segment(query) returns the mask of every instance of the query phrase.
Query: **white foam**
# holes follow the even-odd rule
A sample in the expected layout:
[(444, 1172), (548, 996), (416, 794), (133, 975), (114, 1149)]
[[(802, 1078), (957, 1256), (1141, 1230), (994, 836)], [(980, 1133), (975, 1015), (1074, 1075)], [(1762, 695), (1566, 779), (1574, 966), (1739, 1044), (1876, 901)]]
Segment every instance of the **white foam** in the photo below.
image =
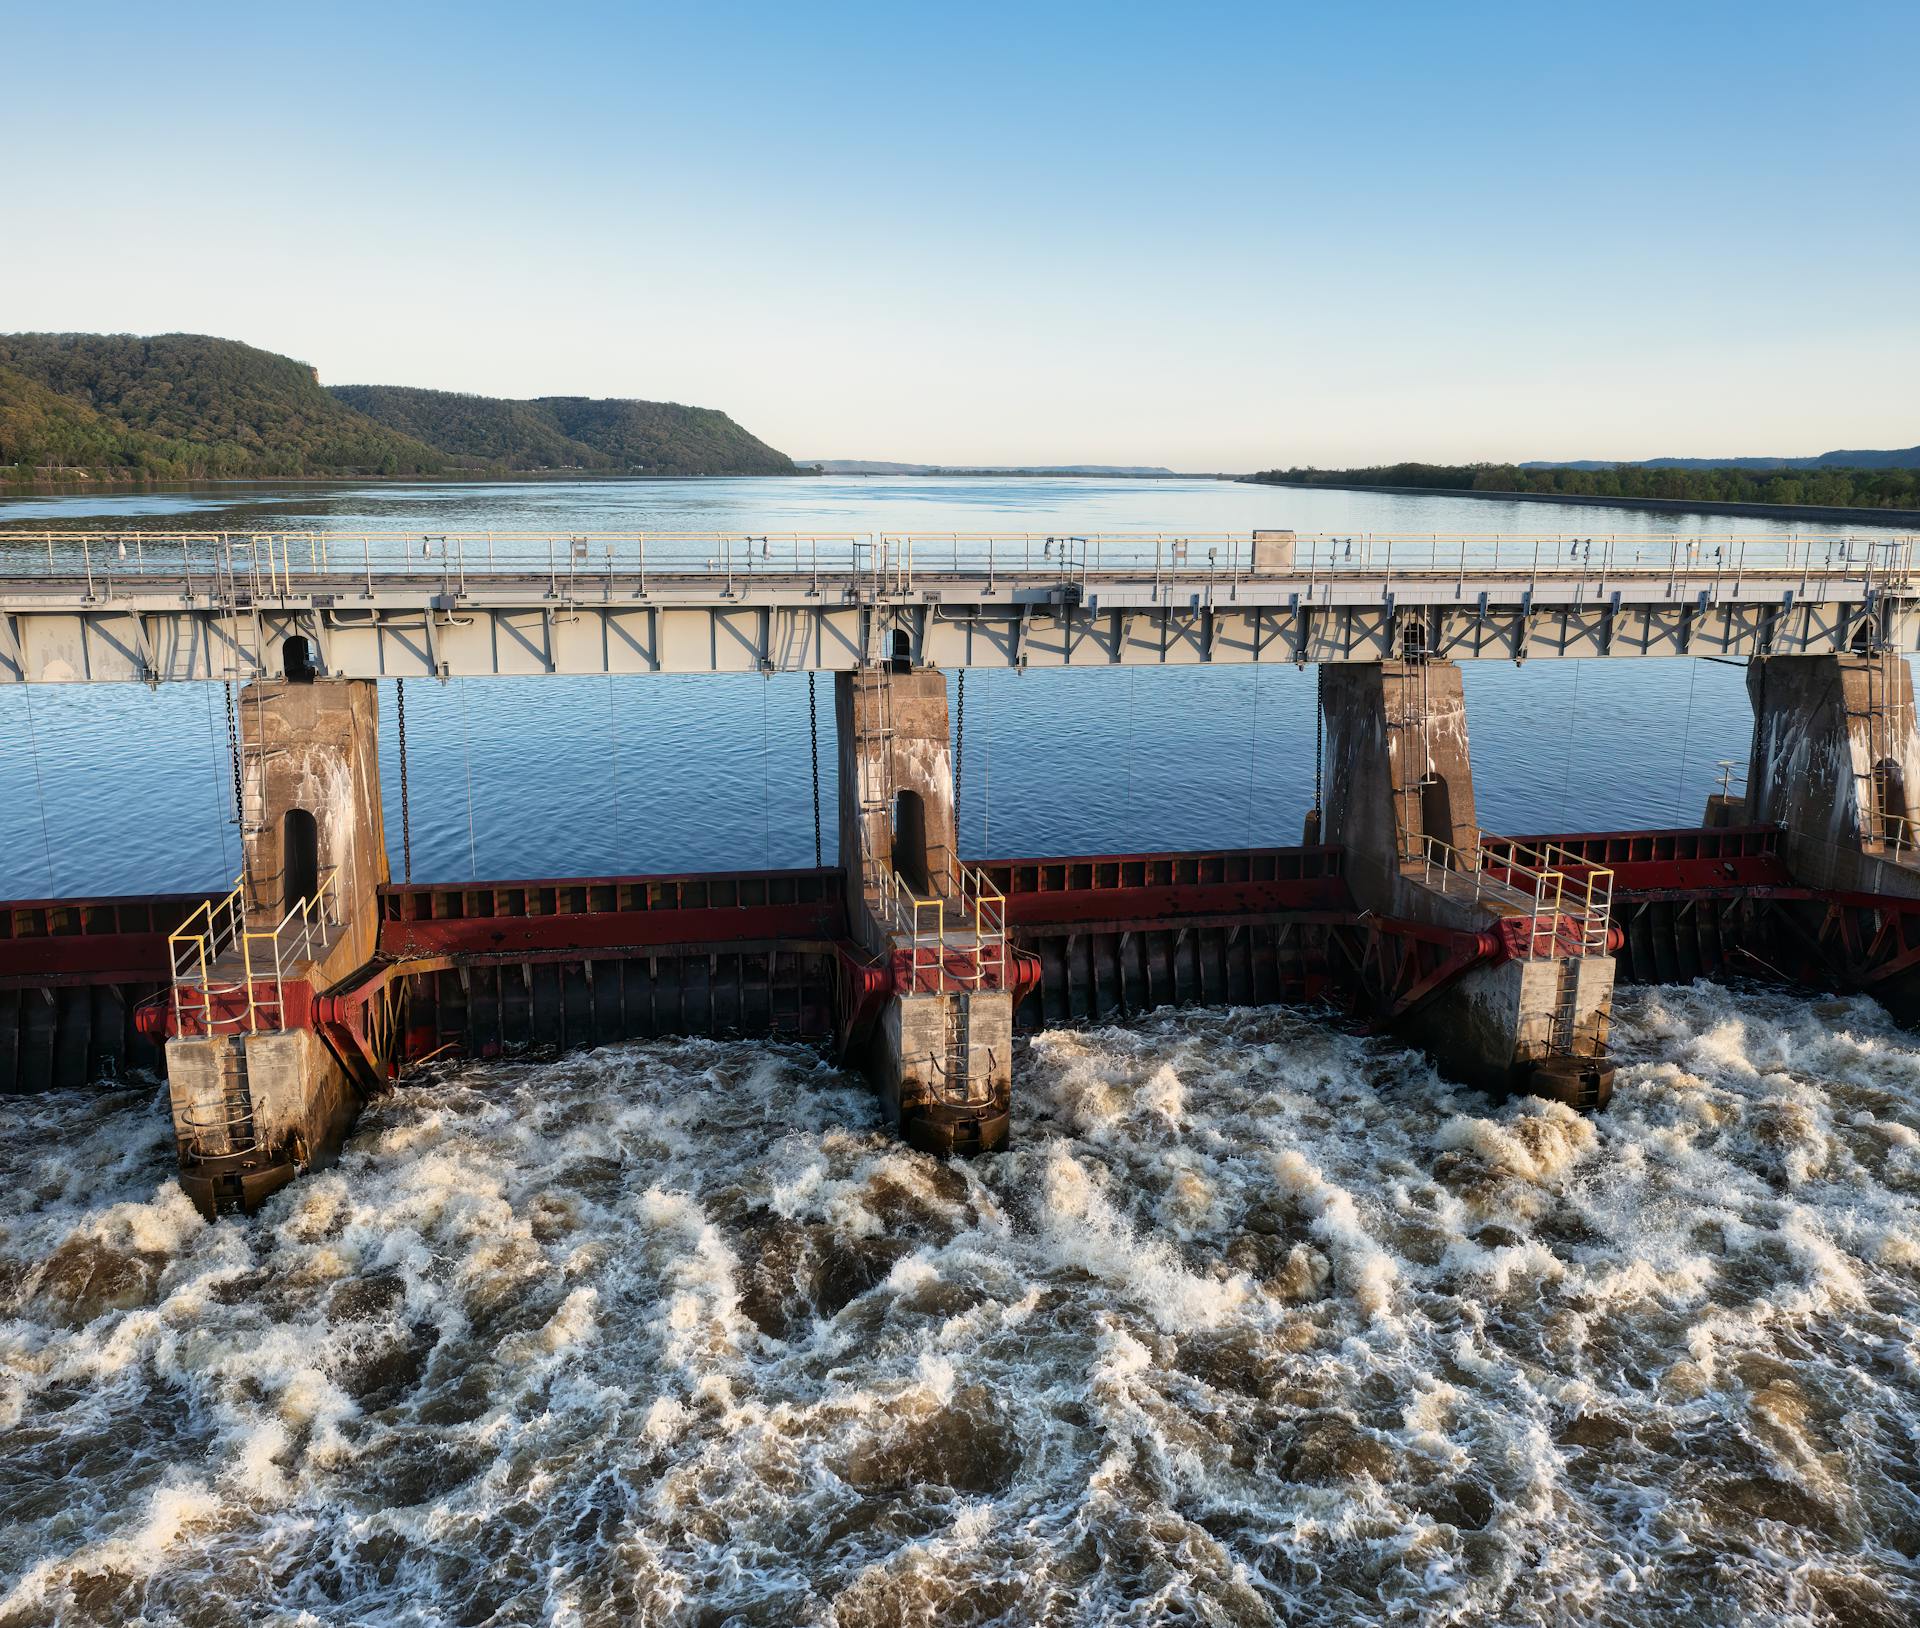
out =
[[(1069, 1605), (1085, 1619), (1256, 1621), (1338, 1610), (1356, 1621), (1794, 1620), (1787, 1579), (1814, 1574), (1911, 1604), (1912, 1577), (1876, 1533), (1889, 1506), (1875, 1466), (1899, 1461), (1920, 1416), (1920, 1048), (1862, 1003), (1815, 1004), (1700, 987), (1624, 994), (1615, 1010), (1620, 1089), (1597, 1120), (1532, 1100), (1499, 1105), (1440, 1081), (1418, 1057), (1277, 1012), (1188, 1013), (1040, 1038), (1022, 1059), (1012, 1152), (945, 1165), (891, 1141), (864, 1086), (789, 1048), (694, 1042), (455, 1068), (379, 1103), (339, 1167), (295, 1184), (250, 1221), (201, 1224), (165, 1178), (170, 1151), (147, 1102), (73, 1128), (48, 1101), (0, 1102), (0, 1410), (15, 1480), (61, 1488), (0, 1532), (10, 1618), (76, 1617), (74, 1590), (162, 1577), (170, 1599), (219, 1598), (262, 1622), (480, 1615), (473, 1579), (510, 1580), (498, 1616), (582, 1622), (860, 1609), (872, 1620), (936, 1620), (988, 1600), (1010, 1622), (1070, 1608), (1037, 1591), (1096, 1552)], [(1789, 1528), (1729, 1504), (1729, 1487), (1788, 1487), (1832, 1512)], [(792, 1263), (781, 1338), (762, 1335), (770, 1272)], [(52, 1138), (100, 1177), (77, 1183), (32, 1151)], [(64, 1248), (74, 1281), (52, 1295), (32, 1276)], [(1709, 1574), (1700, 1552), (1746, 1557)]]

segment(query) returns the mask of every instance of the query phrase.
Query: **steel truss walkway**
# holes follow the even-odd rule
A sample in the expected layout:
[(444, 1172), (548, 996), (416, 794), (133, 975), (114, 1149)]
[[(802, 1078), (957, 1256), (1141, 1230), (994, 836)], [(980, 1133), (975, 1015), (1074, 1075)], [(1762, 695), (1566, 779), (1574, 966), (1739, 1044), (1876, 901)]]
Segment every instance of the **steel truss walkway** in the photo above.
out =
[(294, 660), (330, 677), (377, 678), (850, 670), (876, 650), (928, 666), (1003, 668), (1380, 661), (1413, 653), (1455, 659), (1825, 654), (1873, 645), (1920, 651), (1911, 537), (1776, 538), (1196, 535), (431, 534), (0, 531), (0, 683), (244, 679)]

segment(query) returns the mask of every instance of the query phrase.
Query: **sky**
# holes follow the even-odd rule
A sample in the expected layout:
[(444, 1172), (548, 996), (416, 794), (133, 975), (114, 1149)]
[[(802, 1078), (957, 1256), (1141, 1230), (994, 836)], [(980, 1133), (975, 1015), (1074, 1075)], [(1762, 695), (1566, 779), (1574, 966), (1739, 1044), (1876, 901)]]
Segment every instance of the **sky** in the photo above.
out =
[(169, 5), (100, 0), (84, 8), (14, 5), (0, 37), (0, 135), (11, 179), (0, 221), (0, 329), (216, 333), (304, 359), (329, 383), (398, 383), (508, 395), (625, 395), (717, 406), (794, 456), (978, 463), (1103, 462), (1211, 470), (1392, 461), (1804, 453), (1920, 443), (1920, 128), (1911, 97), (1920, 5), (1840, 4), (760, 5)]

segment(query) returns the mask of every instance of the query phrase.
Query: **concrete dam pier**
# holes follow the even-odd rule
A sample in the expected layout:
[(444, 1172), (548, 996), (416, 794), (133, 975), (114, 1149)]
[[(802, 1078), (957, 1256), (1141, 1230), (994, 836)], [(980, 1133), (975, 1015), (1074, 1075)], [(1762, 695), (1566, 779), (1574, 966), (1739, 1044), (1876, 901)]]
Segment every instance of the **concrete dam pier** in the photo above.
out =
[[(1906, 651), (1914, 636), (1908, 552), (1879, 543), (1771, 544), (1783, 557), (1699, 559), (1661, 541), (1651, 562), (1536, 547), (1522, 575), (1467, 540), (1430, 539), (1423, 556), (1266, 532), (1232, 542), (1059, 539), (867, 540), (835, 574), (796, 539), (722, 539), (697, 567), (658, 540), (644, 586), (579, 571), (574, 538), (558, 550), (534, 621), (514, 607), (543, 584), (494, 540), (492, 572), (442, 539), (424, 540), (437, 569), (420, 593), (415, 550), (339, 565), (363, 540), (214, 539), (145, 533), (135, 569), (108, 583), (95, 558), (129, 559), (107, 540), (52, 533), (44, 572), (0, 581), (0, 672), (28, 682), (223, 680), (233, 686), (235, 808), (244, 841), (241, 875), (219, 896), (20, 901), (0, 908), (0, 1090), (43, 1090), (146, 1067), (165, 1070), (183, 1186), (207, 1214), (244, 1210), (335, 1154), (364, 1102), (424, 1059), (687, 1033), (780, 1035), (813, 1042), (867, 1073), (900, 1136), (930, 1153), (988, 1154), (1008, 1140), (1017, 1032), (1188, 1003), (1302, 1002), (1402, 1034), (1463, 1083), (1601, 1109), (1612, 1086), (1607, 1030), (1615, 982), (1739, 974), (1874, 994), (1905, 1022), (1920, 1014), (1920, 865), (1906, 797), (1920, 754)], [(376, 686), (396, 650), (403, 678), (515, 670), (505, 655), (538, 629), (547, 671), (579, 670), (578, 623), (597, 630), (600, 670), (621, 670), (617, 641), (644, 623), (656, 670), (821, 669), (831, 672), (840, 814), (837, 863), (816, 869), (422, 885), (391, 879), (381, 809)], [(1314, 661), (1319, 671), (1324, 786), (1299, 848), (970, 860), (958, 853), (947, 665), (1044, 666), (1043, 650), (1118, 666), (1213, 660)], [(1459, 659), (1642, 654), (1744, 656), (1756, 720), (1745, 797), (1715, 797), (1699, 828), (1504, 837), (1479, 828)]]

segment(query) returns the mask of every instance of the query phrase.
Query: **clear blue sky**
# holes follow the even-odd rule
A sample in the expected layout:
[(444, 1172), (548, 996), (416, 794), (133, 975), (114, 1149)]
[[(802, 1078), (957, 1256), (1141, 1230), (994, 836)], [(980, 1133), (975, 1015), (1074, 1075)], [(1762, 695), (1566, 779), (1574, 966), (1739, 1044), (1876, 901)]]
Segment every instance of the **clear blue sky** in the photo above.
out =
[(102, 4), (14, 9), (0, 45), (0, 130), (12, 178), (0, 226), (0, 328), (218, 332), (312, 361), (327, 382), (411, 382), (500, 394), (629, 394), (718, 405), (795, 455), (989, 461), (1072, 459), (1214, 468), (1381, 459), (1799, 452), (1920, 443), (1920, 121), (1913, 108), (1920, 5), (1609, 5), (602, 6)]

